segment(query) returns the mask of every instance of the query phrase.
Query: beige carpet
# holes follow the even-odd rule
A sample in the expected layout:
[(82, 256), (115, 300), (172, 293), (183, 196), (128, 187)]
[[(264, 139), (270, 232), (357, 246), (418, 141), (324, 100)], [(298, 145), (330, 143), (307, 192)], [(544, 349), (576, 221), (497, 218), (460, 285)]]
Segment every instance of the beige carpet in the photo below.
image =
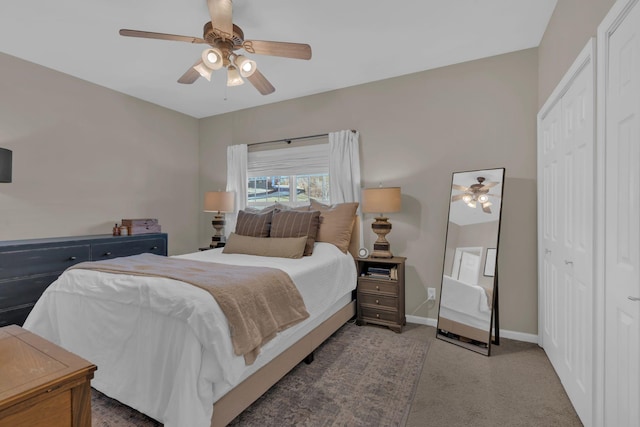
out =
[(582, 425), (544, 351), (537, 344), (501, 339), (500, 346), (492, 346), (492, 355), (488, 357), (435, 338), (435, 328), (412, 325), (431, 340), (429, 352), (406, 427), (448, 427), (545, 426), (556, 426), (569, 427)]
[[(397, 334), (385, 328), (368, 326), (359, 327), (349, 323), (343, 327), (315, 352), (315, 361), (309, 365), (302, 363), (231, 423), (236, 426), (401, 426), (406, 421), (425, 360), (429, 343), (424, 334), (409, 333)], [(113, 427), (118, 426), (158, 426), (155, 421), (95, 391), (92, 401), (93, 426)]]

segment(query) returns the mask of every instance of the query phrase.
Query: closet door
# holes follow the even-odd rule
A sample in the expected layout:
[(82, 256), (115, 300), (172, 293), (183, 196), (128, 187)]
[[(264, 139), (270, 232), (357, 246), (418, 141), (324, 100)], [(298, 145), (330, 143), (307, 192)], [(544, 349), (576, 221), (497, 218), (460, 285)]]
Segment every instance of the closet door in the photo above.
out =
[(590, 41), (539, 114), (539, 260), (539, 331), (540, 341), (584, 425), (591, 426), (593, 417), (593, 294), (594, 184), (594, 70), (593, 58), (594, 42)]
[(604, 425), (621, 427), (640, 425), (640, 193), (640, 5), (635, 1), (618, 1), (598, 29), (600, 53), (603, 67), (601, 74), (601, 93), (604, 106), (601, 110), (601, 124), (603, 128), (605, 160), (604, 165), (605, 216), (604, 221), (605, 244), (604, 257), (605, 322), (604, 403)]

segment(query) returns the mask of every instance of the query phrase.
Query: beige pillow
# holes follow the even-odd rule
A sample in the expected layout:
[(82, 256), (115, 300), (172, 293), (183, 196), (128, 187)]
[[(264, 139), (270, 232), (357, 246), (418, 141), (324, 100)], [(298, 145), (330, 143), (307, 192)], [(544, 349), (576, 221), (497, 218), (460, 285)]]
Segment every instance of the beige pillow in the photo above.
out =
[(256, 237), (269, 237), (269, 233), (273, 214), (273, 210), (265, 213), (252, 213), (241, 210), (238, 213), (236, 223), (235, 233), (240, 235)]
[(348, 251), (350, 241), (357, 208), (358, 208), (358, 202), (351, 202), (332, 205), (325, 205), (311, 198), (311, 210), (316, 210), (320, 211), (320, 224), (317, 235), (316, 241), (332, 243), (344, 253)]
[(288, 210), (284, 211), (276, 210), (273, 215), (270, 233), (270, 237), (282, 238), (306, 236), (307, 240), (304, 255), (312, 255), (319, 224), (320, 211), (298, 211)]
[(223, 253), (234, 254), (242, 254), (263, 256), (270, 257), (293, 258), (302, 258), (307, 240), (305, 236), (289, 238), (265, 238), (246, 236), (231, 233), (223, 249)]

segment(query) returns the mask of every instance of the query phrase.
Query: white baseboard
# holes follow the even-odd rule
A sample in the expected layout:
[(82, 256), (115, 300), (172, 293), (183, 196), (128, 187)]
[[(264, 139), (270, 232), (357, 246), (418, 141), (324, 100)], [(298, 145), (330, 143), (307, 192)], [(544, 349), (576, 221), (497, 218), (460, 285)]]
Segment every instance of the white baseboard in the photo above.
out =
[(406, 315), (406, 319), (408, 323), (420, 324), (435, 327), (437, 327), (437, 319), (429, 318), (418, 316), (410, 315)]
[[(500, 329), (500, 337), (524, 342), (528, 342), (538, 344), (538, 335), (508, 330)], [(407, 322), (410, 323), (425, 325), (435, 327), (437, 327), (437, 319), (432, 318), (428, 318), (419, 316), (407, 315), (406, 318)]]

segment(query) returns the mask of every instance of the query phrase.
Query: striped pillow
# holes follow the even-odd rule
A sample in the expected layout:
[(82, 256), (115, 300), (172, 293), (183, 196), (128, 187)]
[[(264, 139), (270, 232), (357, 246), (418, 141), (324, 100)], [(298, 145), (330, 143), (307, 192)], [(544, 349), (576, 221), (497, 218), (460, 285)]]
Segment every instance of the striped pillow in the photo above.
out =
[(269, 237), (270, 230), (273, 214), (273, 210), (265, 213), (250, 213), (243, 210), (238, 211), (235, 232), (236, 234), (241, 235), (255, 237)]
[(320, 211), (296, 211), (290, 210), (284, 211), (276, 210), (273, 214), (270, 233), (270, 237), (282, 238), (289, 237), (296, 237), (307, 236), (307, 241), (303, 255), (307, 256), (312, 254), (320, 220)]

